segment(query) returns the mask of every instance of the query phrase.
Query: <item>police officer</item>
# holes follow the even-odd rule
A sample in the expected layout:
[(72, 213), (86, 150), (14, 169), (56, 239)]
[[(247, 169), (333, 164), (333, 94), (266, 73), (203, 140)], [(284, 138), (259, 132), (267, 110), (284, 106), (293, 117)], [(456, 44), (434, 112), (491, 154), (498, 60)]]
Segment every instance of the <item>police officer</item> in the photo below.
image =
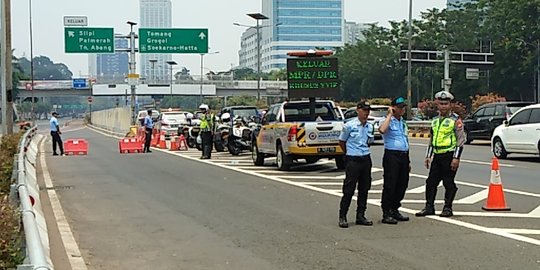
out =
[(428, 178), (426, 180), (426, 207), (415, 215), (421, 217), (435, 214), (434, 202), (437, 191), (437, 187), (442, 179), (445, 189), (444, 207), (440, 215), (442, 217), (450, 217), (453, 215), (452, 208), (452, 204), (458, 189), (454, 180), (459, 165), (460, 159), (466, 139), (463, 127), (463, 123), (457, 114), (452, 113), (451, 108), (451, 102), (455, 97), (447, 91), (439, 91), (435, 96), (439, 112), (439, 116), (432, 120), (431, 129), (431, 141), (427, 148), (425, 164), (426, 168), (430, 169)]
[(381, 222), (387, 224), (396, 224), (400, 221), (408, 221), (409, 217), (402, 215), (398, 210), (401, 205), (401, 201), (404, 197), (408, 186), (410, 167), (409, 151), (408, 130), (407, 125), (403, 116), (406, 111), (406, 100), (402, 97), (397, 97), (392, 100), (386, 118), (380, 121), (379, 132), (383, 135), (384, 145), (383, 165), (384, 173), (384, 180), (382, 198), (381, 204), (383, 213), (383, 218)]
[(367, 122), (367, 118), (371, 108), (369, 103), (363, 101), (357, 104), (357, 109), (358, 117), (350, 121), (345, 124), (339, 138), (339, 144), (346, 155), (346, 176), (342, 187), (343, 195), (340, 203), (339, 218), (339, 227), (344, 228), (348, 228), (347, 213), (356, 188), (358, 188), (358, 192), (356, 218), (356, 224), (361, 225), (370, 226), (374, 223), (365, 217), (365, 213), (367, 205), (367, 200), (368, 192), (371, 186), (371, 174), (372, 162), (370, 156), (369, 146), (373, 141), (373, 125)]
[(214, 124), (215, 116), (209, 112), (209, 106), (205, 104), (200, 104), (199, 109), (201, 110), (202, 114), (200, 118), (201, 122), (200, 123), (200, 130), (202, 142), (202, 154), (201, 159), (210, 159), (211, 155), (213, 138)]
[(56, 112), (52, 112), (52, 116), (50, 120), (50, 133), (52, 137), (52, 142), (53, 156), (58, 156), (57, 150), (57, 144), (60, 150), (60, 155), (64, 156), (65, 154), (64, 155), (63, 143), (60, 135), (62, 134), (59, 127), (59, 123), (57, 117), (58, 117), (58, 113)]
[(152, 117), (152, 111), (150, 108), (148, 111), (147, 109), (147, 114), (144, 119), (143, 121), (143, 125), (145, 130), (145, 140), (143, 152), (149, 153), (153, 152), (150, 150), (151, 138), (154, 124), (151, 115)]

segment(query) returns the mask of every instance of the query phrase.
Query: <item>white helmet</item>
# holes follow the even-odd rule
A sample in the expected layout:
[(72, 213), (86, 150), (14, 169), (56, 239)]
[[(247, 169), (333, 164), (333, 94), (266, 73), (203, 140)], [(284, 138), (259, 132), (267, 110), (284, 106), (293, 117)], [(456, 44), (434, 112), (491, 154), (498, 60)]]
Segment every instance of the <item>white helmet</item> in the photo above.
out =
[(223, 113), (221, 116), (221, 120), (224, 122), (226, 122), (230, 121), (230, 114), (228, 113)]
[(205, 104), (201, 104), (199, 107), (200, 110), (209, 110), (209, 106)]
[(186, 116), (187, 119), (193, 119), (193, 116), (195, 116), (191, 113), (187, 113)]
[(434, 97), (439, 100), (446, 100), (451, 101), (455, 98), (454, 97), (450, 92), (443, 90), (441, 91), (436, 93)]

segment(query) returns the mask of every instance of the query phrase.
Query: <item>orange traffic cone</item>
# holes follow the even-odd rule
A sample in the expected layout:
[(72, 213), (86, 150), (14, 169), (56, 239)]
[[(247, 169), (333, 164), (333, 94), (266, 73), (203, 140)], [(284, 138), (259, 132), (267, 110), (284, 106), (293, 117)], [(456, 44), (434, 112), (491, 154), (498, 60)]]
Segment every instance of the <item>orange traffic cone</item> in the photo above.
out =
[(163, 149), (167, 149), (167, 147), (165, 139), (165, 131), (161, 131), (160, 134), (158, 145), (158, 148)]
[(170, 146), (169, 150), (171, 151), (175, 151), (179, 150), (178, 147), (178, 143), (179, 145), (178, 140), (179, 142), (178, 138), (180, 137), (176, 136), (172, 136), (170, 142)]
[(183, 151), (187, 151), (188, 149), (187, 142), (183, 134), (181, 134), (179, 140), (179, 146), (178, 150)]
[(505, 199), (502, 182), (501, 180), (499, 168), (499, 163), (497, 158), (493, 156), (492, 163), (490, 182), (487, 201), (485, 205), (481, 209), (488, 211), (507, 211), (511, 210), (506, 204)]

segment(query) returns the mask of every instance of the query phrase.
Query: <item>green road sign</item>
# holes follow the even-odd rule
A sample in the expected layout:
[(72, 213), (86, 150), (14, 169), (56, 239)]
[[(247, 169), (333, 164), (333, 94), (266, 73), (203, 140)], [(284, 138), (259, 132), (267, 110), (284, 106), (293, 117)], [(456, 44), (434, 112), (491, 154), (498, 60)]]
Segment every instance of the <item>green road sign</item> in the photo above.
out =
[(78, 27), (65, 27), (65, 53), (114, 53), (114, 28), (100, 28)]
[(208, 52), (208, 29), (181, 29), (163, 28), (159, 29), (143, 28), (139, 28), (139, 53), (187, 53), (200, 54)]

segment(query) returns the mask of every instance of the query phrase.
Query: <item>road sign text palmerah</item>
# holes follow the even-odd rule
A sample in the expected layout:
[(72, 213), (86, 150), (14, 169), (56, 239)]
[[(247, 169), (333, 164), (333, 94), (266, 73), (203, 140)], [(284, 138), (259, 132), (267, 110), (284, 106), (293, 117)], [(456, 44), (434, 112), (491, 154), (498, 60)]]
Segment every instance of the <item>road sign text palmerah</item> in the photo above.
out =
[(143, 28), (139, 28), (139, 53), (190, 53), (199, 54), (208, 52), (208, 29), (169, 29), (163, 28), (159, 29)]
[(78, 27), (65, 27), (65, 53), (114, 53), (114, 32), (113, 28), (100, 28)]

